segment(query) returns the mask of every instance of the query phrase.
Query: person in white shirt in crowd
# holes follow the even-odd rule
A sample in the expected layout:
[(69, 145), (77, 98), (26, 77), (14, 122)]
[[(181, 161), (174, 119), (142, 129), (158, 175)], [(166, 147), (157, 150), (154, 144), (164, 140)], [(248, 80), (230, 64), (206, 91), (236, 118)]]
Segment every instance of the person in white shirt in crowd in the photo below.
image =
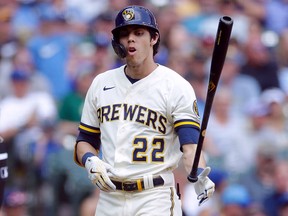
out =
[(14, 181), (12, 171), (16, 173), (13, 167), (17, 160), (24, 161), (22, 160), (27, 160), (27, 145), (41, 135), (41, 130), (40, 126), (42, 122), (57, 118), (57, 113), (56, 104), (51, 95), (44, 91), (30, 91), (30, 76), (25, 70), (14, 70), (11, 75), (10, 78), (12, 89), (12, 94), (5, 97), (0, 102), (0, 110), (1, 114), (0, 123), (0, 136), (4, 138), (10, 158), (11, 167), (9, 175)]

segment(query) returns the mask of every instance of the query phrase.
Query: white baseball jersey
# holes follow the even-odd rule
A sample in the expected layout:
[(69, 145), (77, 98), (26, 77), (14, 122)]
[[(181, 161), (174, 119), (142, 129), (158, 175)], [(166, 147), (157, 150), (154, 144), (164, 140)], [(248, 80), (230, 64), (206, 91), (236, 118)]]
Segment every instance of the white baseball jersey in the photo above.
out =
[(187, 125), (191, 126), (199, 127), (199, 119), (195, 94), (193, 89), (189, 82), (172, 70), (160, 64), (153, 72), (146, 77), (132, 84), (125, 75), (124, 66), (99, 74), (94, 80), (87, 93), (81, 120), (80, 129), (85, 130), (93, 129), (93, 131), (101, 132), (101, 147), (103, 160), (111, 165), (115, 168), (127, 178), (138, 178), (144, 175), (159, 174), (175, 169), (182, 154), (177, 134), (175, 128)]

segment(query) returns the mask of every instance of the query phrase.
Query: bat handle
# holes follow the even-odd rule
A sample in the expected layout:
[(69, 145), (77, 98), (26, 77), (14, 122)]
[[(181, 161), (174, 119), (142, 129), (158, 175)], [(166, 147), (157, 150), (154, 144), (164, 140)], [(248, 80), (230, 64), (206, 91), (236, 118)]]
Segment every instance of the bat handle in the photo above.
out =
[(198, 155), (199, 155), (201, 154), (196, 154), (195, 157), (192, 169), (190, 173), (187, 177), (188, 181), (191, 181), (189, 182), (194, 183), (198, 181), (198, 172), (197, 174), (198, 168), (198, 164), (199, 160)]
[[(197, 154), (196, 152), (194, 161), (193, 166), (190, 173), (187, 177), (188, 181), (191, 181), (189, 182), (194, 183), (198, 181), (198, 177), (197, 172), (198, 170), (199, 156), (201, 152)], [(199, 150), (198, 148), (197, 150)]]
[[(206, 115), (206, 117), (204, 116), (202, 123), (202, 127), (200, 131), (200, 134), (196, 150), (194, 159), (190, 173), (187, 178), (190, 182), (194, 183), (198, 181), (198, 167), (200, 159), (202, 149), (204, 140), (205, 133), (204, 133), (206, 129), (209, 116)], [(207, 111), (207, 106), (205, 108)]]

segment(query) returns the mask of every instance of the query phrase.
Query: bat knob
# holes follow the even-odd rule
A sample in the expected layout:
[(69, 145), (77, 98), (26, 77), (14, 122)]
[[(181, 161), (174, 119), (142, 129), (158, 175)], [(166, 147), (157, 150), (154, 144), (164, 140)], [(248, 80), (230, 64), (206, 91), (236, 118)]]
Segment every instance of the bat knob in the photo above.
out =
[(224, 16), (220, 18), (220, 22), (222, 22), (226, 24), (227, 25), (232, 25), (233, 23), (233, 19), (231, 17), (227, 16)]
[(196, 176), (189, 175), (187, 178), (189, 182), (194, 183), (198, 181), (198, 177)]

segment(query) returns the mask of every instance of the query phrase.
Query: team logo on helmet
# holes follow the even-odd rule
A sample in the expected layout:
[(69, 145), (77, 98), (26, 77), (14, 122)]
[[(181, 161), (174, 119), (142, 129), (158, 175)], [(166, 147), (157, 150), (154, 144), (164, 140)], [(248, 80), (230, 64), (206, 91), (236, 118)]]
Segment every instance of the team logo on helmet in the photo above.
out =
[(129, 9), (125, 9), (122, 13), (122, 15), (125, 21), (129, 21), (133, 19), (135, 15), (133, 8), (127, 8)]

